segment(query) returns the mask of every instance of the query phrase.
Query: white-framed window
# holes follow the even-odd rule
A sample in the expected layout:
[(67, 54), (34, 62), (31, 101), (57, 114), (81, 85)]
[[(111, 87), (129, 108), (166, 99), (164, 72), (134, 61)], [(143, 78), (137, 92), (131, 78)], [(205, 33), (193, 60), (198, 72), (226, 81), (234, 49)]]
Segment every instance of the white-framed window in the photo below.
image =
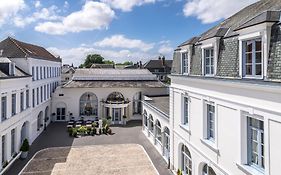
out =
[(181, 164), (182, 169), (181, 169), (183, 174), (186, 175), (192, 175), (192, 161), (190, 152), (188, 148), (184, 145), (183, 145), (181, 150), (182, 162), (181, 161), (182, 166)]
[(5, 96), (1, 97), (1, 111), (2, 109), (1, 114), (1, 121), (3, 121), (7, 119), (7, 98), (8, 97)]
[(262, 51), (262, 43), (261, 39), (253, 39), (251, 40), (243, 41), (243, 63), (243, 77), (261, 78), (263, 73), (262, 68), (263, 70)]
[(143, 117), (144, 126), (147, 127), (148, 127), (147, 114), (146, 110), (144, 110)]
[(162, 140), (161, 125), (160, 123), (157, 119), (155, 127), (156, 131), (156, 136), (155, 137), (158, 144), (162, 145)]
[(22, 112), (24, 109), (24, 92), (21, 92), (20, 95), (20, 111)]
[(247, 117), (247, 133), (248, 147), (247, 145), (248, 153), (248, 164), (253, 167), (263, 171), (265, 166), (264, 157), (264, 122), (260, 120), (251, 117)]
[(27, 88), (26, 93), (26, 108), (29, 108), (30, 107), (29, 96), (29, 90)]
[(206, 109), (207, 125), (207, 139), (213, 141), (215, 140), (215, 106), (213, 104), (209, 103), (207, 103)]
[(36, 93), (37, 98), (36, 101), (38, 106), (39, 104), (39, 89), (38, 87), (36, 92), (37, 94)]
[(11, 156), (13, 156), (14, 155), (16, 151), (15, 146), (16, 142), (15, 129), (12, 129), (11, 132)]
[(187, 74), (188, 72), (188, 65), (189, 67), (188, 63), (189, 65), (188, 60), (188, 52), (184, 52), (180, 55), (182, 55), (182, 72), (183, 74)]
[(183, 99), (183, 111), (182, 124), (184, 125), (188, 125), (189, 123), (189, 98), (186, 96), (184, 96)]
[(204, 49), (204, 67), (205, 75), (214, 75), (214, 48), (212, 47), (210, 48), (208, 48)]
[(16, 94), (12, 94), (12, 109), (11, 114), (12, 116), (16, 115)]
[(35, 73), (34, 66), (32, 66), (32, 81), (36, 80), (35, 79)]
[(212, 168), (206, 164), (203, 166), (202, 175), (216, 175), (216, 174)]

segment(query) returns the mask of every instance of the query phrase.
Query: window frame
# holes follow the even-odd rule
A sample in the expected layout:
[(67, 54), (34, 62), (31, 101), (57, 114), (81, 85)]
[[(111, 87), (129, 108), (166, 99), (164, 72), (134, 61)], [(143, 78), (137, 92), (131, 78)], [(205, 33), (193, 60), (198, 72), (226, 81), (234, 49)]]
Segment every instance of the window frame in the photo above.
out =
[[(185, 52), (181, 52), (181, 73), (184, 74), (189, 74), (189, 52), (187, 51), (183, 51)], [(185, 58), (184, 56), (185, 54)]]
[[(261, 172), (264, 172), (265, 166), (265, 154), (264, 156), (265, 150), (265, 145), (264, 140), (265, 142), (264, 133), (264, 121), (260, 119), (251, 116), (247, 116), (247, 161), (248, 165), (252, 167)], [(253, 141), (257, 143), (257, 152), (254, 154), (257, 154), (258, 162), (258, 164), (254, 163), (252, 159), (253, 153), (252, 141), (253, 143), (252, 134), (252, 130), (255, 130), (257, 133), (257, 140), (255, 141)], [(250, 125), (251, 120), (254, 120), (258, 122), (259, 124), (262, 123), (262, 129), (255, 127)], [(263, 160), (263, 167), (262, 164), (262, 158)], [(263, 138), (262, 140), (261, 138), (263, 134)], [(262, 150), (262, 145), (263, 147), (263, 153)], [(262, 142), (263, 139), (263, 143)]]
[[(203, 48), (203, 52), (204, 66), (204, 75), (207, 76), (214, 76), (215, 74), (215, 49), (212, 45), (212, 47)], [(206, 59), (207, 61), (206, 52), (209, 51), (209, 57), (208, 57), (209, 59), (208, 66), (207, 63)], [(209, 71), (211, 72), (208, 73), (206, 72), (207, 68), (208, 67), (209, 67)], [(211, 71), (212, 69), (213, 71), (213, 72)]]
[(7, 96), (2, 96), (1, 99), (1, 122), (5, 121), (6, 119), (7, 121)]
[[(264, 64), (263, 47), (263, 41), (261, 37), (254, 37), (256, 38), (251, 38), (243, 40), (242, 41), (242, 68), (241, 66), (242, 72), (242, 77), (244, 78), (259, 79), (263, 79), (264, 75)], [(251, 53), (252, 55), (252, 60), (251, 58), (252, 64), (251, 62), (252, 69), (252, 73), (251, 75), (247, 75), (246, 70), (247, 63), (246, 62), (247, 59), (246, 54), (250, 54)], [(257, 67), (256, 58), (256, 53), (261, 53), (261, 63), (257, 63), (261, 65), (261, 75), (257, 75), (256, 72), (256, 65)], [(247, 42), (253, 43), (252, 44), (252, 51), (250, 52), (246, 52), (246, 47)], [(256, 49), (256, 41), (260, 41), (261, 43), (261, 50), (260, 50), (257, 52)], [(253, 74), (254, 73), (256, 74)]]
[(189, 96), (185, 95), (183, 95), (182, 102), (183, 100), (182, 104), (183, 102), (182, 107), (183, 105), (182, 110), (183, 108), (182, 113), (181, 124), (185, 126), (189, 127), (190, 120), (189, 116), (190, 118), (190, 100)]
[(15, 116), (17, 113), (17, 97), (16, 93), (13, 93), (11, 96), (11, 116)]

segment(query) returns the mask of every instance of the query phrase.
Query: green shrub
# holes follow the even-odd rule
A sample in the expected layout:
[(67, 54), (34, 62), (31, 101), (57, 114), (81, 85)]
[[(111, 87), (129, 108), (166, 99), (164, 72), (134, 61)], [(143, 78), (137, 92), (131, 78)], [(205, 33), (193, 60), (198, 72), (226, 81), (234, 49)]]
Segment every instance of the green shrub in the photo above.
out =
[(92, 135), (95, 135), (97, 132), (97, 130), (94, 126), (92, 129)]
[(68, 128), (69, 137), (70, 136), (72, 136), (73, 130), (72, 126), (71, 128)]
[(97, 127), (97, 126), (96, 122), (93, 122), (92, 125), (92, 127)]
[(104, 127), (107, 123), (108, 125), (108, 120), (106, 119), (102, 119), (102, 127)]
[(29, 143), (27, 139), (24, 139), (23, 143), (20, 149), (20, 151), (25, 152), (29, 151)]
[(82, 126), (78, 128), (77, 131), (79, 134), (86, 134), (87, 130), (87, 127), (86, 126)]
[(178, 169), (177, 171), (177, 175), (182, 175), (182, 170)]
[(90, 135), (92, 131), (92, 127), (87, 127), (87, 134)]
[(77, 128), (73, 128), (72, 132), (72, 136), (75, 137), (77, 137), (77, 131), (78, 129)]

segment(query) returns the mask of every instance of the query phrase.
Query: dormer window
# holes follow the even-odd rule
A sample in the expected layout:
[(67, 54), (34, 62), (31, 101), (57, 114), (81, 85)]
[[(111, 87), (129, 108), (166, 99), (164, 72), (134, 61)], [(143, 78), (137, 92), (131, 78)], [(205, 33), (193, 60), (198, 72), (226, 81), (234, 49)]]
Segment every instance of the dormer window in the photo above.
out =
[(188, 72), (188, 52), (184, 52), (183, 54), (182, 52), (182, 74), (187, 74)]
[(205, 75), (213, 76), (214, 74), (214, 48), (212, 47), (213, 48), (208, 48), (204, 49), (204, 62), (205, 66), (204, 64)]
[(249, 77), (258, 78), (262, 77), (262, 43), (261, 39), (255, 39), (251, 40), (248, 40), (243, 42), (243, 76), (245, 77)]

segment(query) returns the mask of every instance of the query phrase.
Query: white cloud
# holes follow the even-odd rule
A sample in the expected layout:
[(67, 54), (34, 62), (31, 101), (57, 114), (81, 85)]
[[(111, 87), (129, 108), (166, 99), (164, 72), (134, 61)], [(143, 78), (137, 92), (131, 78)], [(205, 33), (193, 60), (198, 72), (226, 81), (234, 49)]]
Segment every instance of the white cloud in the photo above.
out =
[(166, 55), (171, 55), (172, 52), (173, 54), (173, 49), (174, 51), (173, 47), (172, 47), (169, 45), (162, 45), (161, 47), (160, 45), (159, 51), (158, 49), (159, 54)]
[(37, 2), (36, 0), (34, 4), (35, 8), (37, 8), (41, 7), (41, 2), (38, 0)]
[(54, 47), (48, 48), (47, 50), (56, 55), (60, 55), (61, 59), (62, 57), (63, 64), (72, 64), (72, 63), (77, 66), (78, 66), (83, 63), (87, 55), (93, 53), (97, 54), (101, 54), (104, 58), (108, 60), (112, 60), (116, 62), (132, 61), (135, 62), (142, 60), (144, 62), (148, 60), (149, 59), (158, 57), (157, 56), (157, 54), (151, 54), (144, 52), (133, 52), (129, 50), (125, 49), (121, 50), (116, 50), (98, 49), (93, 47), (89, 47), (81, 46), (80, 47), (67, 49), (62, 49)]
[(204, 23), (210, 23), (215, 22), (219, 20), (224, 19), (232, 15), (236, 12), (237, 12), (242, 8), (251, 4), (258, 1), (259, 0), (234, 0), (236, 1), (230, 0), (188, 0), (184, 7), (183, 11), (185, 16), (194, 16), (196, 17)]
[(69, 5), (68, 1), (64, 1), (64, 6), (62, 7), (67, 8), (69, 7)]
[(100, 1), (108, 4), (113, 8), (115, 9), (119, 9), (126, 12), (127, 12), (132, 10), (134, 6), (139, 6), (150, 3), (154, 3), (157, 1), (155, 0), (102, 0)]
[(23, 9), (26, 5), (25, 6), (24, 0), (1, 0), (0, 5), (0, 26), (4, 24), (9, 18), (15, 16), (18, 12), (19, 11)]
[(123, 35), (112, 35), (114, 36), (104, 38), (104, 39), (95, 43), (95, 46), (104, 47), (121, 48), (133, 49), (137, 49), (141, 50), (145, 52), (150, 50), (153, 49), (154, 45), (154, 43), (146, 43), (141, 40), (135, 39), (131, 39), (127, 38)]
[(89, 31), (91, 30), (108, 28), (109, 25), (114, 18), (115, 16), (115, 12), (107, 5), (103, 3), (99, 2), (90, 1), (86, 1), (85, 5), (84, 5), (80, 11), (74, 12), (69, 15), (65, 17), (60, 21), (54, 22), (46, 21), (48, 22), (39, 23), (35, 28), (35, 30), (41, 32), (49, 34), (58, 35), (62, 35), (71, 32)]

